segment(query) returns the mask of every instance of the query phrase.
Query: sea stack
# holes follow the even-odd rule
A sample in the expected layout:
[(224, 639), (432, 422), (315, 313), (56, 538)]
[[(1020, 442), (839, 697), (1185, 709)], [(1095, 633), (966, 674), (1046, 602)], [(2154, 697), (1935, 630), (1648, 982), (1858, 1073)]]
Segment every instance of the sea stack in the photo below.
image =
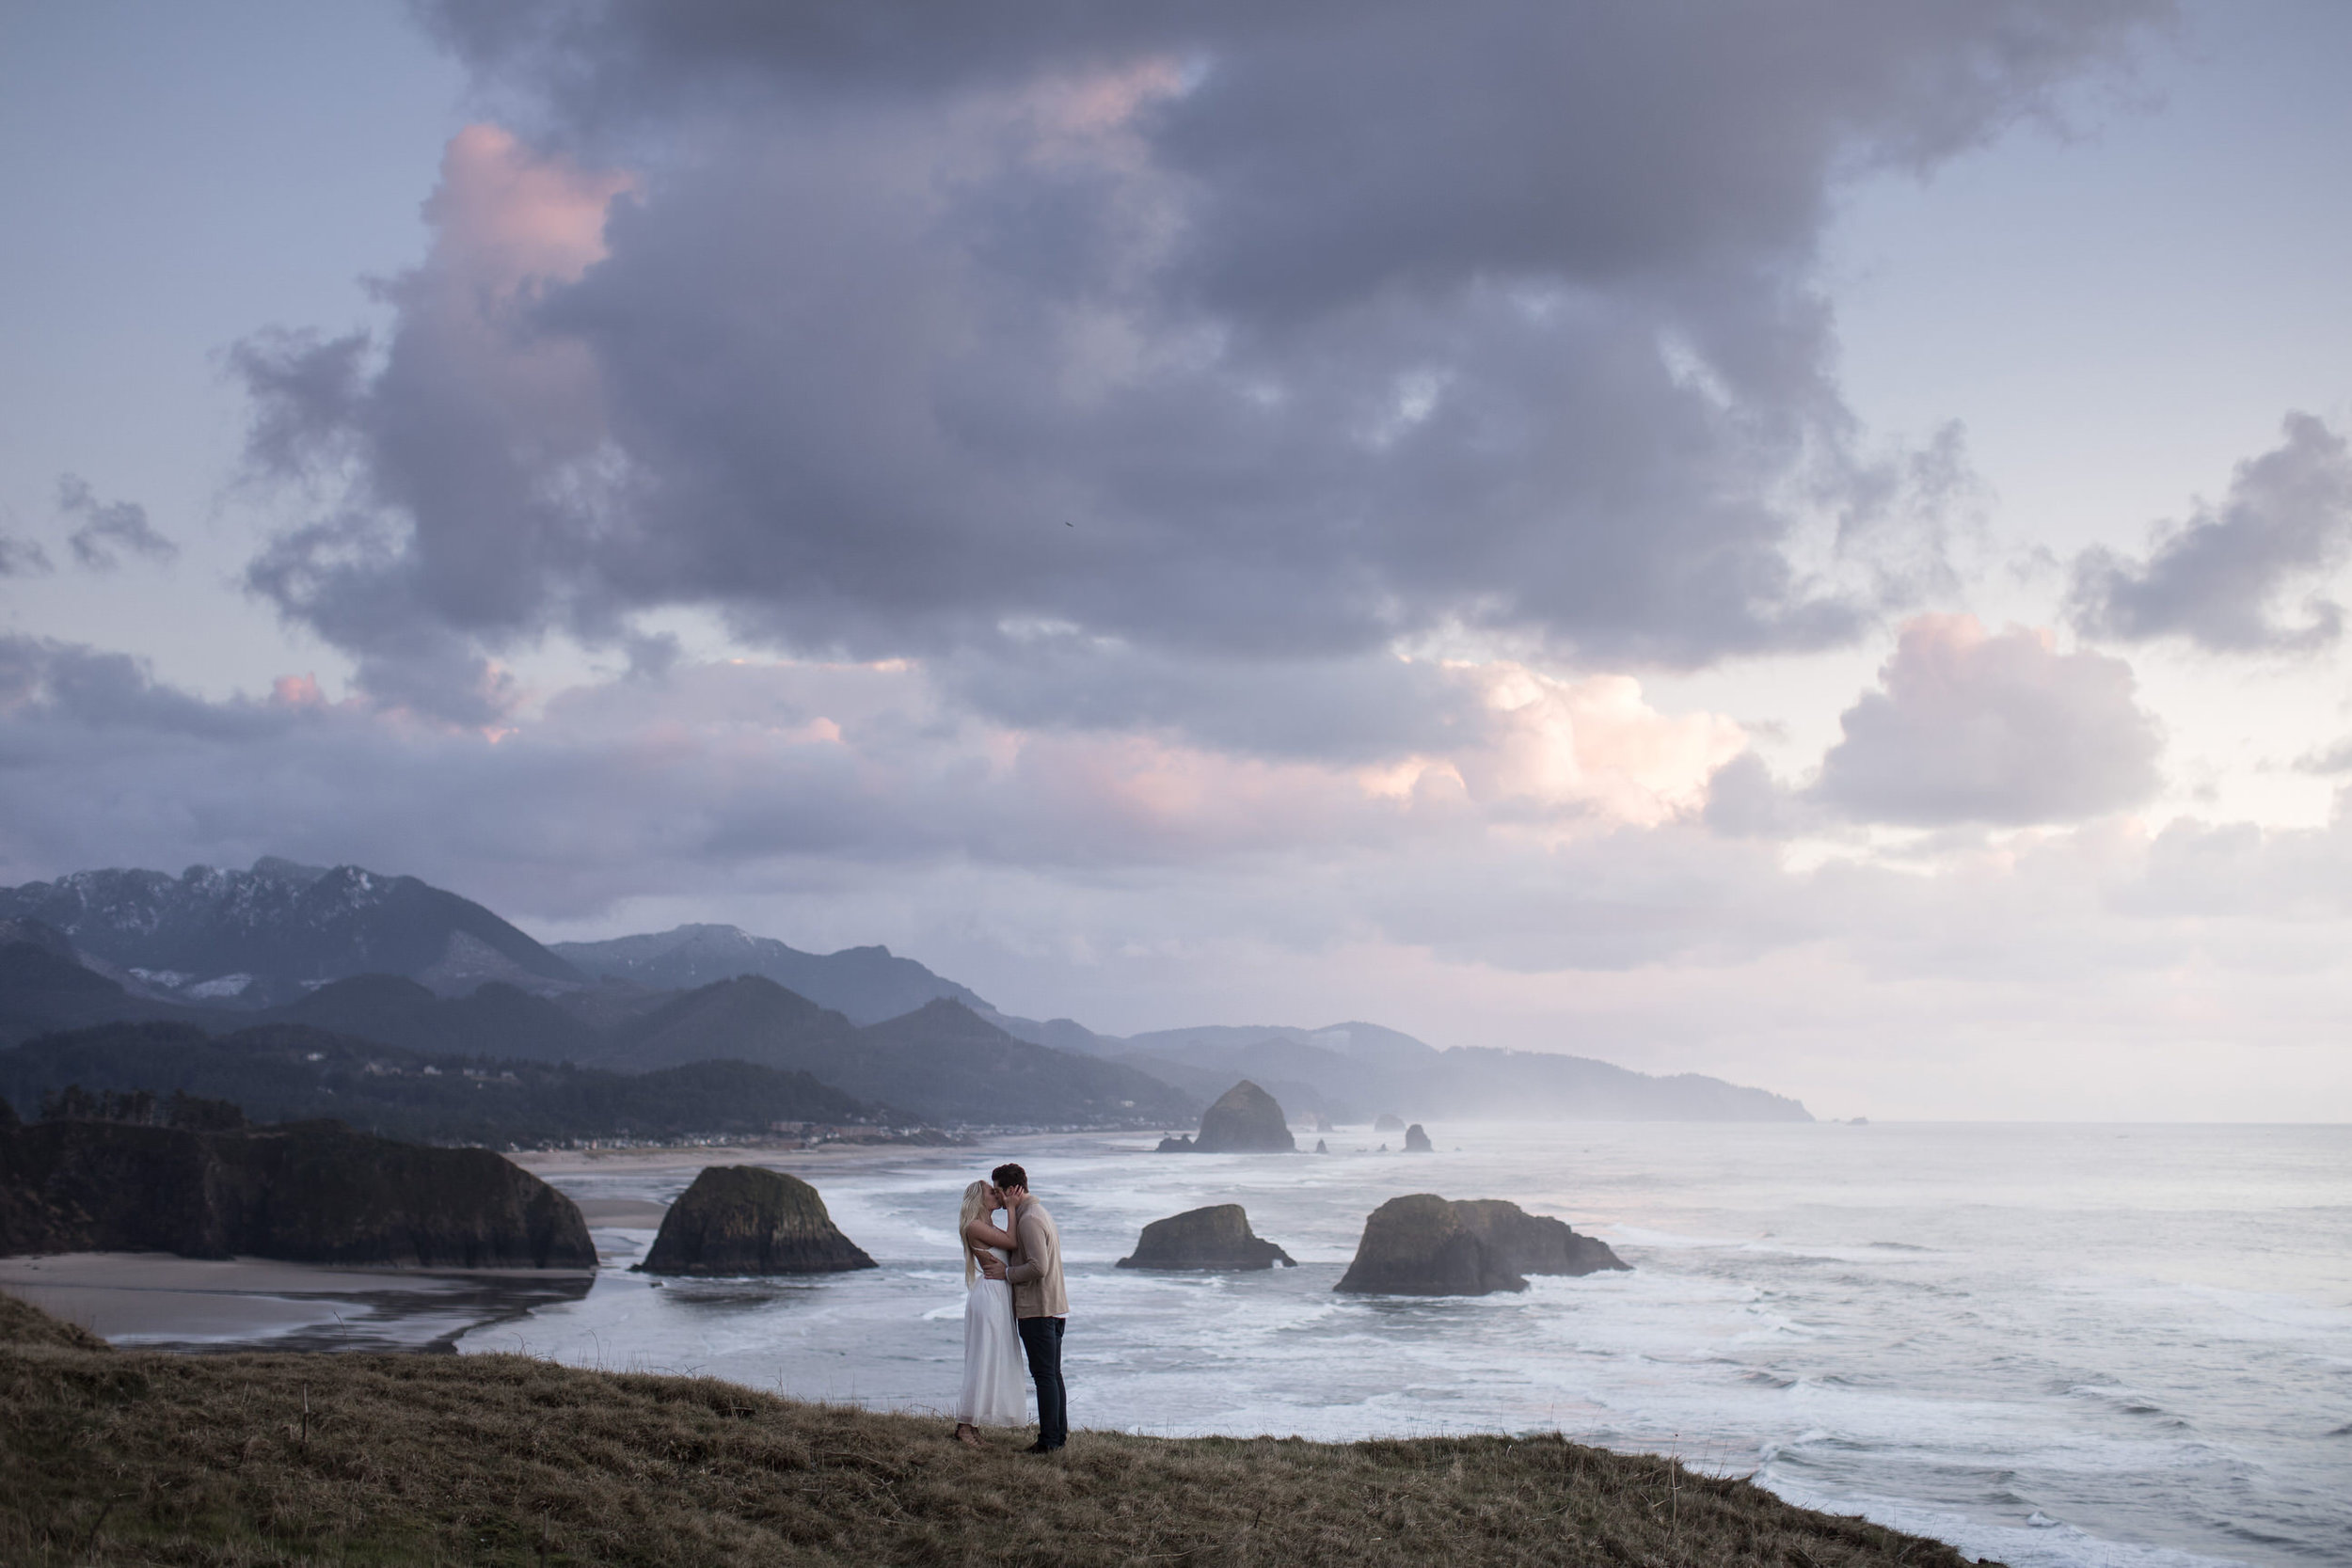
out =
[(1406, 1152), (1433, 1152), (1433, 1145), (1422, 1124), (1415, 1123), (1406, 1128), (1404, 1148)]
[(1381, 1113), (1375, 1121), (1375, 1131), (1379, 1132), (1401, 1131), (1405, 1128), (1406, 1124), (1401, 1117), (1392, 1113)]
[(1526, 1273), (1581, 1274), (1626, 1266), (1597, 1240), (1575, 1236), (1563, 1222), (1526, 1214), (1515, 1205), (1499, 1200), (1451, 1201), (1424, 1193), (1392, 1199), (1370, 1215), (1355, 1259), (1335, 1290), (1357, 1293), (1478, 1294), (1527, 1289)]
[(1459, 1200), (1453, 1205), (1458, 1218), (1504, 1266), (1519, 1274), (1579, 1276), (1598, 1272), (1630, 1270), (1603, 1241), (1574, 1232), (1566, 1223), (1554, 1217), (1532, 1215), (1506, 1200)]
[(1270, 1269), (1277, 1261), (1288, 1268), (1296, 1264), (1280, 1246), (1254, 1235), (1242, 1204), (1228, 1204), (1200, 1208), (1146, 1225), (1133, 1255), (1117, 1262), (1118, 1268), (1168, 1271), (1240, 1271)]
[(666, 1213), (654, 1244), (637, 1271), (660, 1275), (718, 1276), (796, 1275), (850, 1271), (877, 1267), (873, 1259), (835, 1228), (816, 1188), (796, 1178), (757, 1166), (707, 1166)]
[(1235, 1085), (1206, 1111), (1193, 1149), (1202, 1152), (1295, 1152), (1296, 1146), (1281, 1106), (1267, 1092), (1247, 1079)]

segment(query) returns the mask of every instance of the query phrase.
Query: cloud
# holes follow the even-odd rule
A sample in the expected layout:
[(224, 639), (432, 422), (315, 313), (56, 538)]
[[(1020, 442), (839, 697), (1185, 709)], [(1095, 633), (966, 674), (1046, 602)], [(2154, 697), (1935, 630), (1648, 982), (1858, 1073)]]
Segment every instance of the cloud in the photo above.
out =
[[(2306, 1051), (2339, 1012), (2352, 906), (2352, 814), (2312, 831), (2179, 821), (2156, 834), (2120, 817), (1976, 840), (1899, 870), (1872, 863), (1863, 846), (1800, 868), (1765, 834), (1729, 841), (1699, 815), (1761, 768), (1714, 761), (1737, 737), (1716, 718), (1655, 714), (1614, 681), (1540, 684), (1504, 664), (1454, 673), (1492, 727), (1406, 781), (1368, 768), (1251, 759), (1124, 735), (1027, 732), (972, 720), (933, 674), (913, 664), (714, 663), (562, 691), (488, 733), (286, 678), (262, 696), (209, 701), (177, 689), (140, 661), (88, 647), (6, 637), (0, 654), (0, 882), (103, 864), (245, 863), (265, 851), (413, 873), (487, 902), (540, 935), (603, 934), (722, 918), (817, 948), (887, 941), (1018, 1010), (1125, 1030), (1197, 1022), (1374, 1016), (1442, 1042), (1567, 1049), (1664, 1070), (1710, 1069), (1806, 1094), (1833, 1093), (1891, 1114), (2117, 1114), (2119, 1085), (2086, 1069), (2110, 1049), (2149, 1069), (2201, 1059), (2185, 1048), (2227, 1039), (2232, 1115), (2352, 1104), (2340, 1060)], [(2212, 1114), (2226, 1102), (2189, 1096), (2131, 1102), (2145, 1115)], [(1998, 1088), (2042, 1056), (2028, 1102)]]
[[(309, 679), (282, 680), (268, 698), (208, 702), (175, 689), (137, 659), (71, 644), (0, 638), (0, 725), (11, 763), (12, 856), (120, 858), (143, 822), (204, 823), (207, 841), (152, 852), (235, 859), (279, 848), (353, 860), (355, 839), (389, 863), (429, 853), (442, 865), (535, 866), (570, 891), (539, 907), (583, 914), (615, 900), (819, 863), (849, 879), (885, 868), (960, 863), (1067, 874), (1197, 866), (1453, 840), (1494, 830), (1537, 845), (1672, 817), (1695, 807), (1709, 769), (1740, 743), (1737, 730), (1718, 716), (1659, 714), (1625, 677), (1553, 681), (1509, 663), (1442, 669), (1470, 723), (1442, 750), (1371, 767), (1219, 752), (1173, 735), (1022, 730), (961, 713), (951, 688), (914, 664), (679, 663), (666, 673), (564, 689), (496, 727), (452, 723), (380, 699), (326, 700)], [(151, 772), (134, 809), (116, 785), (90, 795), (89, 772)]]
[(1811, 826), (1819, 814), (1811, 802), (1775, 779), (1761, 757), (1744, 750), (1719, 768), (1708, 780), (1703, 814), (1705, 824), (1717, 834), (1733, 839), (1786, 839)]
[[(1880, 571), (1804, 564), (1800, 538), (1815, 522), (1883, 508), (1888, 463), (1862, 456), (1834, 380), (1829, 313), (1805, 278), (1835, 182), (1865, 167), (1927, 167), (2036, 110), (2079, 73), (2112, 61), (2155, 5), (1722, 8), (1497, 4), (993, 9), (966, 20), (916, 9), (629, 5), (436, 8), (436, 26), (532, 136), (478, 126), (453, 141), (432, 203), (430, 258), (387, 289), (394, 322), (381, 341), (258, 339), (238, 358), (256, 395), (255, 462), (323, 493), (253, 566), (254, 590), (358, 658), (368, 687), (479, 713), (466, 661), (551, 632), (617, 643), (648, 610), (713, 609), (746, 643), (825, 657), (960, 657), (989, 662), (1004, 703), (1090, 699), (1056, 671), (1014, 692), (1026, 629), (1054, 626), (1136, 650), (1136, 669), (1196, 658), (1329, 667), (1457, 630), (1509, 638), (1602, 668), (1847, 641), (1907, 591)], [(1850, 539), (1923, 572), (1913, 540)]]
[(129, 501), (102, 502), (84, 480), (69, 473), (58, 481), (58, 508), (67, 517), (79, 519), (68, 541), (77, 563), (92, 571), (112, 571), (119, 564), (119, 550), (164, 563), (177, 558), (178, 546), (153, 530), (142, 506)]
[[(2187, 525), (2156, 530), (2148, 557), (2134, 561), (2103, 546), (2085, 551), (2074, 563), (2071, 603), (2074, 621), (2086, 633), (2135, 641), (2173, 636), (2216, 652), (2300, 653), (2332, 645), (2342, 637), (2343, 607), (2321, 594), (2327, 578), (2352, 557), (2352, 450), (2319, 419), (2298, 412), (2286, 417), (2281, 446), (2238, 465), (2219, 507), (2200, 506)], [(2282, 602), (2298, 587), (2307, 590), (2296, 620), (2284, 619)]]
[(1923, 615), (1904, 625), (1894, 657), (1880, 672), (1883, 689), (1866, 693), (1840, 717), (1844, 738), (1828, 752), (1815, 793), (1820, 800), (1855, 819), (1920, 826), (1968, 823), (2012, 825), (2076, 820), (2140, 803), (2156, 792), (2161, 738), (2156, 721), (2137, 704), (2133, 673), (2124, 660), (2090, 652), (2058, 654), (2048, 633), (2021, 628), (1989, 636), (1971, 615)]
[(0, 534), (0, 578), (45, 575), (53, 571), (54, 567), (45, 550), (38, 542)]

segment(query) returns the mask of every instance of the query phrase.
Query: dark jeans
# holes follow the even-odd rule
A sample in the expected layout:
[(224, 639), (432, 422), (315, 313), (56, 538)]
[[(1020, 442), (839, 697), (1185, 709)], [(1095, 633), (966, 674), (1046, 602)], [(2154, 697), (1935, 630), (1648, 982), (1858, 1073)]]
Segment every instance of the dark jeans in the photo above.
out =
[(1061, 1370), (1061, 1349), (1066, 1318), (1020, 1318), (1018, 1327), (1037, 1392), (1041, 1445), (1056, 1449), (1067, 1444), (1068, 1421), (1066, 1387)]

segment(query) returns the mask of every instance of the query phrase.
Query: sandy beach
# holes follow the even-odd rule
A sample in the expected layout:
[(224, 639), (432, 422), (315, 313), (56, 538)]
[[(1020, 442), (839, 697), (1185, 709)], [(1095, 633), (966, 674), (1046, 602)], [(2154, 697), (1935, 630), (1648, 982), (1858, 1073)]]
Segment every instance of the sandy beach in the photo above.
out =
[[(1136, 1133), (1059, 1134), (1026, 1132), (990, 1138), (984, 1145), (956, 1148), (930, 1148), (898, 1144), (829, 1144), (813, 1147), (783, 1143), (768, 1144), (685, 1145), (620, 1148), (524, 1150), (506, 1155), (514, 1164), (578, 1197), (568, 1179), (670, 1171), (695, 1172), (707, 1166), (755, 1164), (801, 1174), (907, 1163), (927, 1155), (973, 1166), (979, 1175), (1000, 1161), (1042, 1145), (1066, 1146), (1074, 1137), (1088, 1141), (1135, 1139), (1147, 1150), (1159, 1135)], [(589, 1214), (590, 1224), (612, 1223)]]
[(89, 1253), (0, 1259), (0, 1289), (121, 1345), (206, 1351), (261, 1348), (283, 1350), (446, 1350), (469, 1329), (522, 1315), (533, 1307), (584, 1296), (594, 1276), (583, 1271), (434, 1271), (342, 1268), (261, 1259), (193, 1259), (162, 1253)]

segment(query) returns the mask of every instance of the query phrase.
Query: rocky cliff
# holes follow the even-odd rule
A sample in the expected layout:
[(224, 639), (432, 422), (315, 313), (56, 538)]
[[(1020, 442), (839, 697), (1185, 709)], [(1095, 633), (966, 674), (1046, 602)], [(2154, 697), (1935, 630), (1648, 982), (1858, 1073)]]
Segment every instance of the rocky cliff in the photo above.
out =
[(1527, 1214), (1515, 1205), (1499, 1200), (1451, 1201), (1425, 1194), (1393, 1198), (1369, 1216), (1356, 1257), (1335, 1290), (1363, 1293), (1475, 1294), (1527, 1289), (1526, 1273), (1579, 1275), (1626, 1266), (1601, 1242), (1575, 1235), (1563, 1222)]
[(0, 1127), (0, 1254), (49, 1251), (157, 1250), (201, 1258), (247, 1256), (300, 1261), (453, 1268), (594, 1268), (596, 1258), (582, 1217), (571, 1200), (490, 1149), (429, 1148), (394, 1142), (326, 1121), (218, 1132), (112, 1121), (63, 1119)]
[(1242, 1204), (1227, 1204), (1200, 1208), (1146, 1225), (1133, 1254), (1116, 1263), (1118, 1268), (1173, 1271), (1238, 1271), (1269, 1269), (1278, 1261), (1287, 1268), (1296, 1263), (1280, 1246), (1254, 1235)]
[(1295, 1152), (1296, 1146), (1281, 1106), (1257, 1084), (1244, 1079), (1208, 1108), (1192, 1148), (1201, 1152)]
[(793, 1275), (846, 1271), (876, 1267), (874, 1260), (835, 1227), (816, 1188), (790, 1175), (752, 1166), (707, 1166), (666, 1213), (652, 1249), (637, 1270), (656, 1274), (684, 1275)]

